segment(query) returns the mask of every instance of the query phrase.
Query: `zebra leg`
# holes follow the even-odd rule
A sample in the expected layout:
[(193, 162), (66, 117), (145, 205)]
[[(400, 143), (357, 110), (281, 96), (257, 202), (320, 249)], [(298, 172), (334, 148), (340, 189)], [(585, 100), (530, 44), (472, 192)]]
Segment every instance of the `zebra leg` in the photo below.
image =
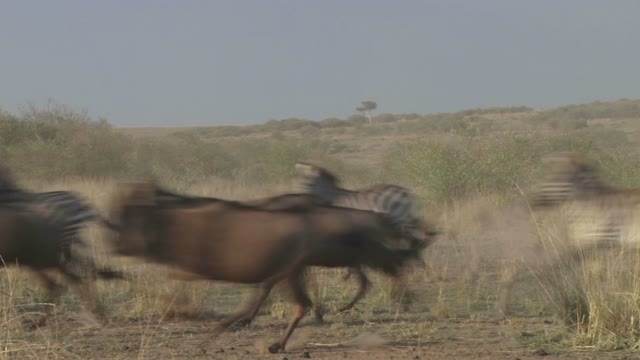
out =
[(96, 284), (94, 280), (85, 281), (78, 275), (69, 270), (66, 266), (62, 265), (58, 267), (59, 271), (65, 278), (75, 289), (78, 294), (89, 304), (88, 309), (91, 314), (91, 320), (95, 321), (95, 314), (102, 320), (104, 320), (105, 310), (99, 300), (98, 292)]
[[(100, 267), (96, 266), (95, 262), (91, 259), (78, 254), (82, 259), (83, 270), (88, 271), (91, 279), (95, 280), (99, 278), (106, 280), (131, 280), (124, 273), (113, 269), (107, 266)], [(86, 248), (89, 246), (83, 237), (78, 235), (78, 231), (77, 229), (64, 236), (66, 236), (69, 240), (64, 243), (67, 244), (64, 248), (63, 252), (66, 257), (66, 263), (72, 263), (77, 262), (75, 257), (72, 258), (71, 245), (75, 246), (79, 244), (82, 248)]]
[(498, 294), (496, 304), (496, 309), (499, 311), (503, 318), (507, 318), (510, 314), (509, 305), (514, 284), (526, 277), (527, 274), (522, 264), (518, 264), (514, 268), (512, 267), (503, 272), (500, 280)]
[(505, 319), (510, 315), (509, 305), (512, 289), (516, 282), (521, 281), (530, 276), (538, 280), (542, 279), (546, 274), (563, 273), (567, 266), (572, 267), (576, 262), (581, 261), (585, 258), (585, 253), (601, 250), (605, 248), (610, 248), (609, 243), (604, 243), (598, 241), (578, 247), (575, 247), (550, 263), (540, 267), (532, 271), (528, 271), (523, 264), (518, 265), (514, 271), (509, 272), (505, 275), (501, 279), (497, 302), (497, 308)]
[(46, 287), (47, 291), (47, 295), (46, 302), (49, 303), (45, 305), (44, 314), (34, 325), (34, 327), (41, 327), (45, 325), (48, 319), (52, 316), (55, 305), (58, 301), (62, 292), (63, 292), (64, 288), (53, 280), (53, 279), (42, 270), (34, 270), (34, 273), (41, 282)]

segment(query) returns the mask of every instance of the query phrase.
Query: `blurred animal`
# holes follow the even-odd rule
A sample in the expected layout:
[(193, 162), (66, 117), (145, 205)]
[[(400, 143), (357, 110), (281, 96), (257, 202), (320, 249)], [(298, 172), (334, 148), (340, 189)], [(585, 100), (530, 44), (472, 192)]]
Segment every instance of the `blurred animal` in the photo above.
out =
[[(559, 266), (561, 260), (580, 260), (590, 251), (598, 253), (601, 249), (636, 247), (640, 246), (640, 188), (623, 189), (607, 185), (601, 178), (599, 169), (576, 152), (559, 152), (545, 157), (546, 175), (536, 187), (528, 199), (537, 223), (543, 219), (556, 222), (562, 221), (564, 235), (555, 234), (547, 236), (545, 227), (538, 227), (544, 242), (547, 237), (554, 240), (551, 246), (544, 246), (545, 257), (552, 257), (551, 263), (547, 263), (540, 271), (549, 271)], [(508, 306), (512, 285), (529, 272), (522, 268), (504, 279), (499, 296), (498, 306), (505, 315), (509, 313)]]
[(303, 191), (316, 197), (321, 203), (375, 212), (380, 213), (387, 217), (403, 236), (402, 239), (409, 241), (423, 241), (431, 238), (421, 230), (424, 230), (420, 203), (416, 195), (406, 188), (392, 184), (381, 184), (358, 190), (349, 190), (340, 187), (338, 177), (326, 169), (312, 163), (300, 161), (296, 164), (296, 169), (301, 173), (300, 181)]
[[(109, 269), (98, 269), (90, 259), (81, 260), (77, 257), (69, 257), (65, 256), (67, 245), (59, 227), (31, 214), (19, 212), (0, 206), (0, 257), (4, 266), (20, 265), (33, 271), (46, 287), (50, 301), (55, 301), (59, 296), (60, 287), (50, 276), (47, 272), (51, 270), (59, 271), (69, 283), (79, 290), (84, 299), (88, 301), (93, 312), (98, 312), (97, 295), (93, 281), (83, 281), (82, 276), (72, 269), (72, 265), (80, 265), (84, 268), (88, 267), (91, 272), (103, 278), (121, 278), (121, 274)], [(47, 318), (48, 314), (40, 321), (39, 325), (43, 325)]]
[[(57, 299), (59, 286), (45, 271), (53, 269), (59, 271), (74, 287), (82, 284), (81, 276), (71, 269), (75, 266), (90, 273), (94, 279), (98, 277), (106, 279), (124, 279), (124, 274), (106, 267), (98, 268), (91, 259), (72, 254), (71, 247), (73, 242), (87, 246), (77, 235), (80, 225), (87, 220), (92, 209), (80, 199), (72, 194), (65, 196), (44, 195), (24, 191), (16, 186), (7, 169), (0, 167), (0, 256), (5, 265), (20, 264), (33, 270), (46, 287), (51, 300)], [(87, 284), (91, 291), (93, 284)], [(88, 300), (94, 302), (93, 297)]]
[[(324, 168), (309, 162), (299, 161), (295, 165), (300, 175), (300, 185), (304, 192), (315, 197), (317, 201), (324, 204), (371, 211), (379, 213), (388, 218), (401, 236), (391, 239), (390, 247), (411, 247), (421, 243), (421, 246), (429, 246), (434, 238), (433, 234), (434, 226), (426, 224), (421, 213), (420, 199), (408, 189), (394, 184), (379, 184), (364, 189), (350, 190), (341, 187), (337, 176)], [(406, 291), (406, 278), (402, 277), (400, 281), (394, 283), (393, 293), (404, 291), (405, 303), (410, 303), (411, 292)], [(364, 274), (358, 269), (350, 269), (346, 275), (345, 280), (354, 272), (358, 277), (360, 284), (364, 284)]]
[(338, 267), (368, 267), (395, 276), (407, 262), (419, 256), (420, 248), (402, 249), (390, 249), (384, 246), (382, 238), (393, 235), (394, 230), (385, 218), (372, 212), (332, 207), (319, 207), (267, 210), (238, 202), (209, 198), (208, 203), (197, 206), (181, 206), (181, 201), (171, 204), (161, 201), (166, 191), (162, 191), (153, 183), (132, 184), (115, 202), (114, 214), (119, 219), (120, 233), (113, 241), (115, 252), (122, 255), (141, 257), (159, 263), (173, 265), (207, 279), (260, 285), (250, 306), (221, 322), (216, 331), (221, 331), (237, 321), (252, 319), (276, 283), (284, 280), (292, 293), (297, 309), (283, 337), (268, 348), (270, 352), (275, 353), (285, 348), (287, 340), (312, 304), (305, 289), (304, 271), (311, 266)]
[[(249, 201), (242, 202), (242, 204), (256, 207), (266, 210), (270, 210), (305, 211), (315, 206), (322, 206), (323, 202), (318, 198), (312, 194), (301, 193), (303, 194), (286, 194)], [(175, 193), (158, 187), (156, 190), (156, 201), (164, 206), (179, 207), (192, 207), (219, 202), (220, 200), (215, 198), (183, 195)], [(395, 239), (380, 238), (386, 247), (403, 249), (416, 248), (425, 249), (439, 233), (434, 227), (423, 226), (424, 235), (422, 239), (411, 244), (407, 243), (398, 244)], [(358, 289), (355, 296), (349, 303), (337, 311), (342, 312), (352, 309), (354, 305), (362, 299), (371, 285), (370, 281), (360, 267), (353, 267), (352, 269), (357, 277), (358, 285)], [(315, 303), (314, 308), (314, 312), (316, 320), (323, 321), (324, 309)], [(416, 259), (420, 264), (423, 259)], [(182, 279), (187, 279), (183, 275)]]

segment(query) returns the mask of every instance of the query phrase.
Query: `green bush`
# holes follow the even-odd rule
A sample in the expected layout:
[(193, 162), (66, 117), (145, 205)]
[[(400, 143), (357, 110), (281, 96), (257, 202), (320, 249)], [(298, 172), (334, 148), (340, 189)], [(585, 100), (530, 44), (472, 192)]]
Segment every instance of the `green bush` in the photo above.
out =
[(385, 181), (407, 185), (426, 200), (438, 202), (450, 200), (478, 192), (501, 193), (512, 196), (519, 196), (519, 190), (527, 190), (541, 175), (543, 157), (551, 153), (561, 151), (575, 151), (583, 154), (604, 168), (608, 181), (621, 186), (629, 186), (640, 184), (640, 162), (637, 151), (628, 146), (622, 145), (618, 147), (601, 146), (590, 137), (574, 133), (550, 136), (538, 134), (507, 134), (477, 138), (473, 142), (439, 143), (417, 141), (395, 145), (385, 156), (383, 165)]

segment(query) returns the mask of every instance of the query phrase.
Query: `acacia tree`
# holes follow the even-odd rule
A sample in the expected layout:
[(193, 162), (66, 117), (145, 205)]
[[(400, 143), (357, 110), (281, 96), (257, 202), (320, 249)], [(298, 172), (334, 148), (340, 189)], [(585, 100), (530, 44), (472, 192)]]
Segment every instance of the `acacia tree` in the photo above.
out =
[(368, 120), (370, 124), (372, 123), (372, 119), (370, 115), (370, 111), (374, 111), (377, 107), (377, 103), (374, 101), (362, 101), (360, 106), (355, 109), (358, 111), (364, 113)]

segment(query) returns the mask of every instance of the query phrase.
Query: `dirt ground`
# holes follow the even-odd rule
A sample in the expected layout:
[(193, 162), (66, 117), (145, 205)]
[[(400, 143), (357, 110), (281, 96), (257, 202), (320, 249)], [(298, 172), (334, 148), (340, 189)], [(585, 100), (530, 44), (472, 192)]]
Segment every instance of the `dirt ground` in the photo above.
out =
[(378, 314), (373, 316), (354, 313), (343, 315), (329, 315), (322, 325), (310, 317), (305, 318), (291, 339), (285, 353), (269, 354), (266, 347), (284, 332), (287, 319), (274, 319), (270, 316), (259, 316), (251, 328), (231, 329), (214, 339), (212, 331), (218, 317), (192, 320), (174, 319), (112, 322), (101, 327), (84, 325), (78, 319), (62, 316), (55, 317), (47, 326), (27, 333), (22, 341), (43, 344), (48, 348), (17, 353), (14, 358), (115, 359), (359, 359), (365, 360), (390, 359), (591, 359), (640, 359), (640, 352), (618, 351), (601, 352), (587, 347), (553, 346), (566, 330), (550, 319), (536, 318), (513, 319), (508, 321), (460, 319), (435, 320), (424, 314)]

